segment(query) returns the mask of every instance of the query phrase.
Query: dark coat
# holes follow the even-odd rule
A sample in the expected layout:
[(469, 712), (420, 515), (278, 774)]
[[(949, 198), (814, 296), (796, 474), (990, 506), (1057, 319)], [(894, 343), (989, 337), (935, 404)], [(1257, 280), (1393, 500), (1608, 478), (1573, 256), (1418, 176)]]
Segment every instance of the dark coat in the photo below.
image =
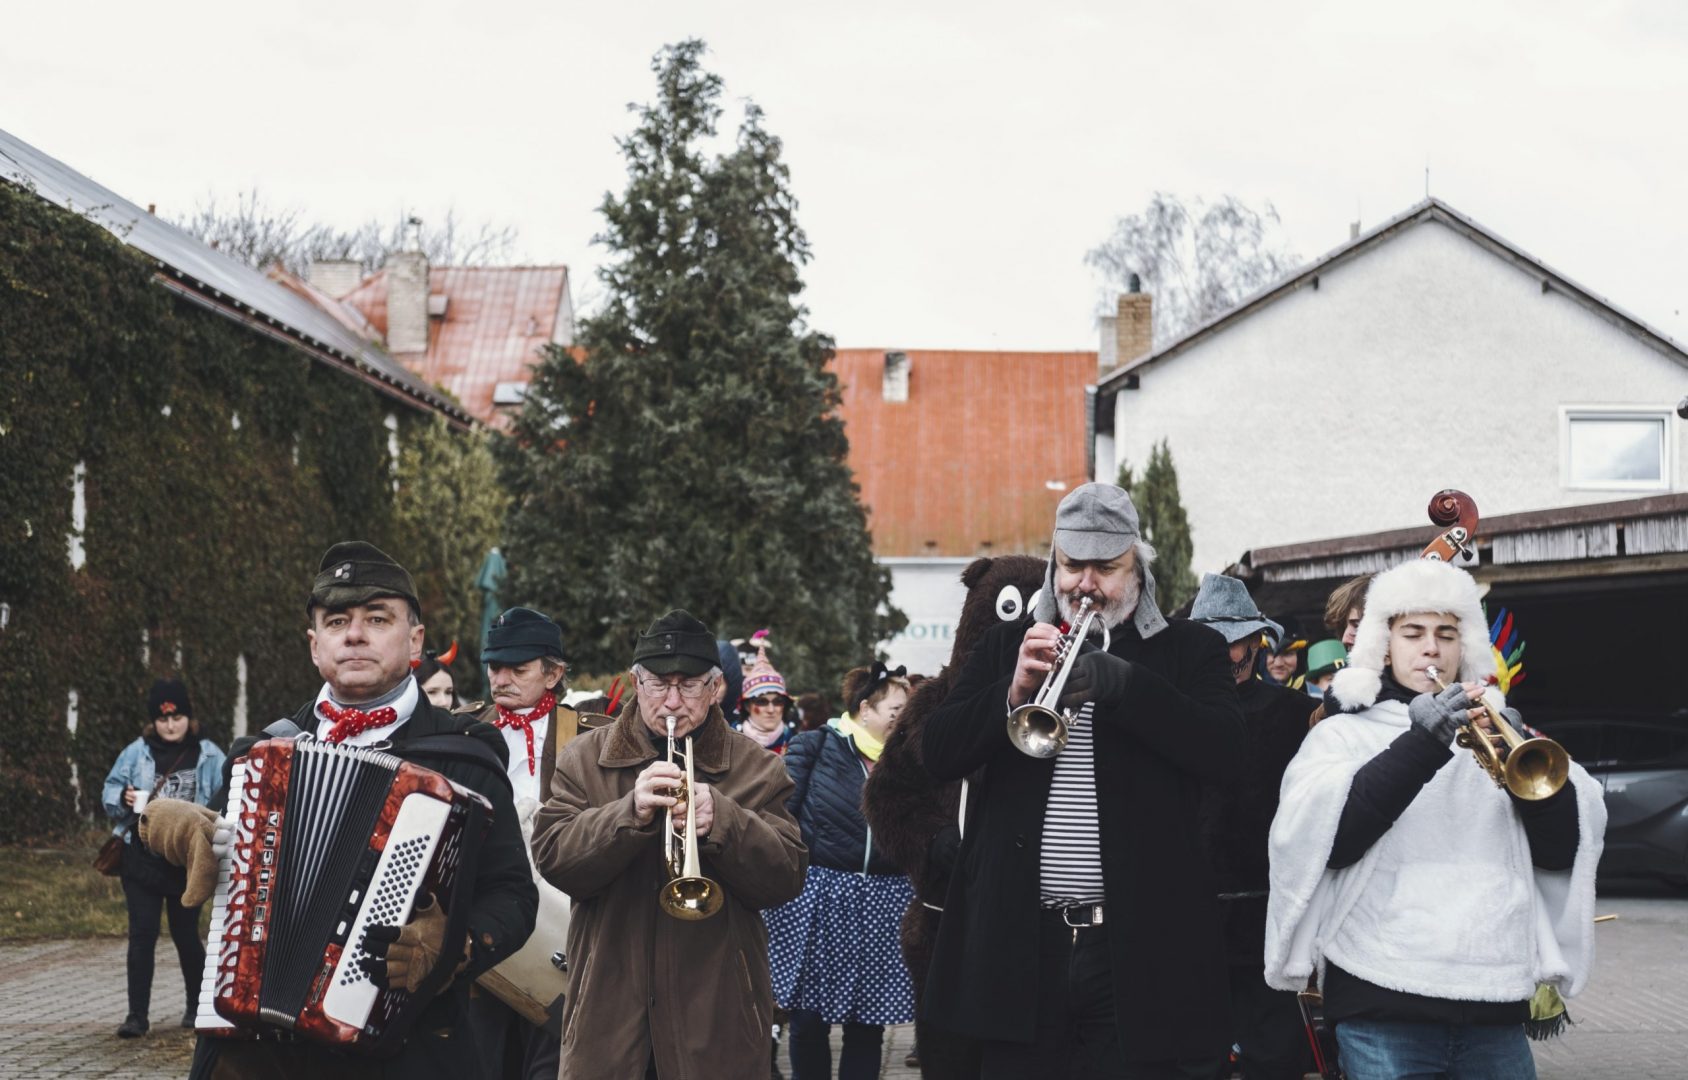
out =
[(783, 760), (795, 787), (786, 805), (798, 822), (811, 865), (855, 873), (900, 874), (899, 866), (875, 844), (862, 810), (862, 791), (869, 772), (850, 739), (832, 727), (797, 734), (790, 742)]
[(1234, 964), (1262, 964), (1269, 874), (1268, 833), (1277, 810), (1283, 774), (1308, 732), (1307, 719), (1314, 702), (1305, 693), (1255, 679), (1237, 687), (1243, 713), (1246, 760), (1244, 775), (1236, 783), (1208, 785), (1203, 796), (1202, 829), (1215, 869), (1218, 891), (1230, 897), (1222, 901), (1229, 961)]
[[(1227, 980), (1213, 875), (1197, 835), (1201, 783), (1230, 781), (1242, 772), (1241, 719), (1225, 641), (1213, 630), (1180, 619), (1145, 641), (1129, 621), (1113, 631), (1110, 652), (1134, 664), (1124, 701), (1095, 713), (1095, 763), (1108, 933), (1120, 1038), (1128, 1060), (1195, 1058), (1223, 1053), (1229, 1042)], [(939, 780), (956, 779), (984, 768), (970, 807), (967, 833), (948, 895), (924, 1003), (930, 1021), (982, 1039), (1032, 1041), (1036, 1008), (1041, 834), (1055, 760), (1030, 758), (1014, 748), (1006, 734), (1007, 695), (1028, 620), (992, 629), (972, 654), (942, 707), (927, 720), (923, 741), (925, 767)]]
[[(445, 762), (433, 757), (417, 761), (486, 797), (493, 805), (492, 823), (479, 850), (473, 898), (467, 924), (474, 946), (468, 967), (421, 1013), (398, 1055), (387, 1059), (352, 1058), (315, 1045), (199, 1039), (193, 1075), (222, 1077), (273, 1076), (280, 1062), (286, 1075), (345, 1076), (469, 1080), (486, 1075), (476, 1044), (467, 1034), (468, 996), (474, 978), (521, 947), (533, 929), (538, 899), (506, 776), (468, 761)], [(432, 705), (422, 694), (411, 718), (392, 735), (391, 751), (403, 759), (408, 744), (431, 735), (461, 733), (492, 749), (501, 762), (507, 750), (498, 730)], [(234, 742), (225, 764), (224, 793), (232, 763), (262, 737), (248, 736)], [(314, 702), (306, 704), (292, 719), (302, 730), (315, 731)]]

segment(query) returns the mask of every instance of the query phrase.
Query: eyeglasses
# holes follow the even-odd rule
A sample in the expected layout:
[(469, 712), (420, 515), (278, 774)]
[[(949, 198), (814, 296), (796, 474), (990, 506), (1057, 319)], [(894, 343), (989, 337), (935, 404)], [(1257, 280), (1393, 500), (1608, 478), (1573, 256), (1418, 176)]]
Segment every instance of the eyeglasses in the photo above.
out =
[(686, 679), (673, 683), (663, 680), (640, 677), (637, 682), (641, 691), (653, 696), (665, 697), (670, 689), (676, 689), (683, 699), (696, 699), (702, 696), (711, 683), (711, 679), (706, 677)]

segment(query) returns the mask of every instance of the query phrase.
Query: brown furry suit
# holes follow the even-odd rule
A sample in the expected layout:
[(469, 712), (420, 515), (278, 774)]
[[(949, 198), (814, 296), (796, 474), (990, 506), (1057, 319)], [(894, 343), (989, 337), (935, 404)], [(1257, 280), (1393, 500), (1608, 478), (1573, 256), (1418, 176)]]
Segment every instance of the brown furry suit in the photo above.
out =
[[(943, 701), (970, 651), (986, 631), (1004, 620), (1019, 620), (1031, 608), (1032, 596), (1044, 581), (1046, 561), (1026, 555), (975, 559), (960, 576), (967, 591), (948, 665), (937, 675), (917, 685), (864, 788), (864, 810), (875, 840), (910, 878), (917, 896), (904, 915), (901, 928), (902, 954), (914, 983), (918, 1011), (941, 915), (927, 904), (942, 907), (960, 838), (956, 827), (961, 784), (939, 784), (928, 775), (921, 761), (921, 731), (924, 721)], [(918, 1033), (922, 1073), (927, 1080), (976, 1077), (978, 1070), (976, 1054), (969, 1052), (968, 1041), (921, 1024)]]

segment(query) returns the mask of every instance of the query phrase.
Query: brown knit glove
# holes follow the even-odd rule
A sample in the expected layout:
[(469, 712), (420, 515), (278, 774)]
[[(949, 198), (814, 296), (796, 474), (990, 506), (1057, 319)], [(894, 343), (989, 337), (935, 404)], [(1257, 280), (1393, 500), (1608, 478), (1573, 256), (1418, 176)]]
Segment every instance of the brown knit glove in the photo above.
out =
[(189, 801), (174, 799), (156, 799), (149, 802), (138, 824), (138, 836), (146, 847), (173, 865), (187, 868), (187, 883), (179, 903), (191, 909), (202, 904), (213, 894), (218, 874), (218, 862), (212, 850), (212, 838), (218, 823), (217, 815), (207, 808)]
[[(424, 905), (413, 911), (411, 919), (402, 927), (373, 925), (366, 930), (363, 946), (368, 955), (363, 961), (364, 968), (374, 981), (385, 984), (389, 989), (402, 989), (413, 994), (440, 962), (455, 962), (459, 972), (467, 962), (467, 951), (443, 957), (447, 920), (443, 910), (430, 895)], [(441, 985), (442, 992), (449, 982)]]

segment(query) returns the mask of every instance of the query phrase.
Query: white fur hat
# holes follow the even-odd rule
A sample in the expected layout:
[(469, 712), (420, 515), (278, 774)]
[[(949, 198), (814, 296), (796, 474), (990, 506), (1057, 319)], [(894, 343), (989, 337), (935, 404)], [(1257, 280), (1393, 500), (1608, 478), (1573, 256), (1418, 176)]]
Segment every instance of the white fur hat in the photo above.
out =
[(1466, 572), (1440, 560), (1417, 558), (1378, 575), (1367, 589), (1364, 611), (1346, 667), (1335, 675), (1329, 691), (1348, 708), (1366, 708), (1375, 702), (1381, 689), (1382, 673), (1386, 663), (1391, 618), (1413, 612), (1431, 612), (1452, 615), (1459, 620), (1461, 640), (1460, 681), (1486, 682), (1495, 670), (1486, 621), (1476, 581)]

